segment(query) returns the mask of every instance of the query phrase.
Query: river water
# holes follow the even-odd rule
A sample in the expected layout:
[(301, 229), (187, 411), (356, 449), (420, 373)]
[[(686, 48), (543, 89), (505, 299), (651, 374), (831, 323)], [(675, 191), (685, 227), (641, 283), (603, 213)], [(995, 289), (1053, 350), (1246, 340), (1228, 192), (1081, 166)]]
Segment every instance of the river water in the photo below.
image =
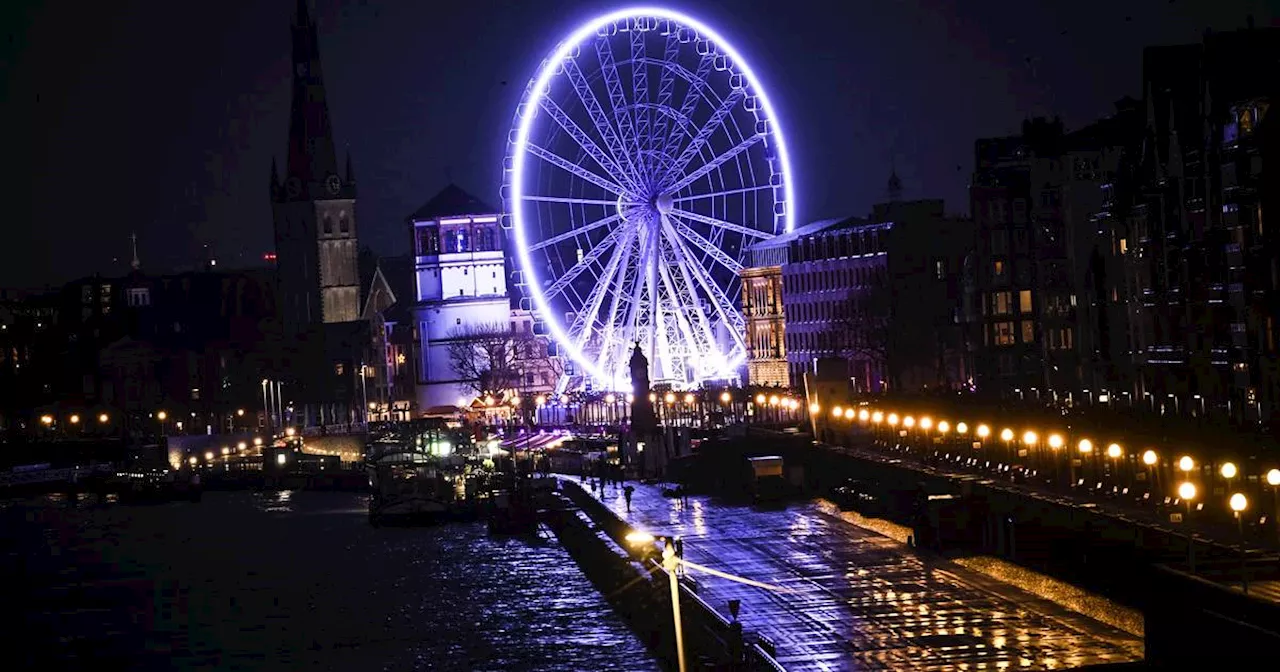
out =
[(557, 540), (493, 537), (481, 524), (458, 524), (431, 528), (375, 529), (368, 526), (364, 497), (352, 493), (206, 493), (203, 502), (137, 506), (55, 496), (0, 503), (0, 603), (19, 626), (5, 628), (19, 647), (6, 647), (7, 669), (437, 670), (657, 670), (654, 659), (582, 574)]

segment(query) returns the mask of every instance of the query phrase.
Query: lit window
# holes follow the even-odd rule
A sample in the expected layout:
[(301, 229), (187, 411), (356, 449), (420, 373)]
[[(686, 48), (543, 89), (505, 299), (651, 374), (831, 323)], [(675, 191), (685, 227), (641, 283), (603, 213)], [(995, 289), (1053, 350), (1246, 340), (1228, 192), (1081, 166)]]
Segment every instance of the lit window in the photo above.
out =
[(1032, 343), (1035, 341), (1034, 328), (1033, 322), (1029, 320), (1025, 320), (1021, 322), (1021, 327), (1022, 343)]
[(1012, 322), (1000, 322), (992, 325), (992, 329), (993, 335), (992, 339), (996, 345), (1010, 345), (1014, 344), (1015, 340)]
[(1019, 312), (1026, 314), (1030, 313), (1032, 310), (1032, 295), (1030, 290), (1021, 290), (1019, 293)]
[(191, 400), (200, 400), (200, 388), (191, 388)]
[(997, 315), (1006, 315), (1011, 313), (1012, 307), (1012, 297), (1010, 292), (996, 292), (992, 294), (992, 314)]

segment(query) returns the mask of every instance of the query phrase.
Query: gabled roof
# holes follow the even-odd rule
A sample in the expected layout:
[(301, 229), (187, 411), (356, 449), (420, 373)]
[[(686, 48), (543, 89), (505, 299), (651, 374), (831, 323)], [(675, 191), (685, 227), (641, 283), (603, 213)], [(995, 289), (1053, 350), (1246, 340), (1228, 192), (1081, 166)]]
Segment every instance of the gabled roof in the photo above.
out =
[(451, 183), (407, 217), (408, 221), (426, 221), (438, 219), (444, 217), (453, 217), (469, 215), (491, 215), (500, 212), (462, 189), (455, 184)]
[(416, 301), (414, 282), (414, 259), (411, 255), (390, 257), (382, 257), (377, 260), (373, 273), (365, 292), (365, 304), (362, 310), (362, 315), (368, 316), (373, 298), (375, 285), (381, 284), (391, 295), (393, 303), (385, 312), (384, 317), (392, 321), (399, 321)]

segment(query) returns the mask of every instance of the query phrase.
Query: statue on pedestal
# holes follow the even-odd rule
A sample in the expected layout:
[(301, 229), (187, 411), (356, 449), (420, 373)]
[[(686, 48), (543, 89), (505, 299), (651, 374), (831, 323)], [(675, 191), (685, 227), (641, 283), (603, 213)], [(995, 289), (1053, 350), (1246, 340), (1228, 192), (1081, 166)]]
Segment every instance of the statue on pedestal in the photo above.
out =
[(641, 351), (639, 342), (637, 340), (629, 364), (632, 383), (633, 400), (631, 411), (631, 427), (633, 435), (638, 437), (651, 435), (657, 430), (657, 423), (652, 401), (650, 399), (649, 361)]

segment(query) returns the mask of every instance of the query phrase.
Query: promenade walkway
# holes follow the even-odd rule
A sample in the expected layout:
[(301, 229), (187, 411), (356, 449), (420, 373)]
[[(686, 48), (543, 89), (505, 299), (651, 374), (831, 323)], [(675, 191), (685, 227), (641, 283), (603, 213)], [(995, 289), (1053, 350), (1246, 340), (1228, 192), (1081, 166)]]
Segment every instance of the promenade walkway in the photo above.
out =
[(1045, 670), (1142, 659), (1141, 639), (953, 562), (921, 555), (902, 543), (842, 520), (814, 502), (773, 509), (735, 505), (702, 496), (690, 496), (686, 502), (663, 496), (659, 487), (631, 483), (635, 488), (629, 513), (621, 488), (609, 486), (595, 496), (633, 525), (656, 534), (682, 536), (686, 560), (777, 587), (771, 591), (695, 571), (700, 596), (724, 614), (730, 599), (742, 600), (741, 619), (746, 630), (759, 633), (774, 643), (779, 661), (789, 670)]

